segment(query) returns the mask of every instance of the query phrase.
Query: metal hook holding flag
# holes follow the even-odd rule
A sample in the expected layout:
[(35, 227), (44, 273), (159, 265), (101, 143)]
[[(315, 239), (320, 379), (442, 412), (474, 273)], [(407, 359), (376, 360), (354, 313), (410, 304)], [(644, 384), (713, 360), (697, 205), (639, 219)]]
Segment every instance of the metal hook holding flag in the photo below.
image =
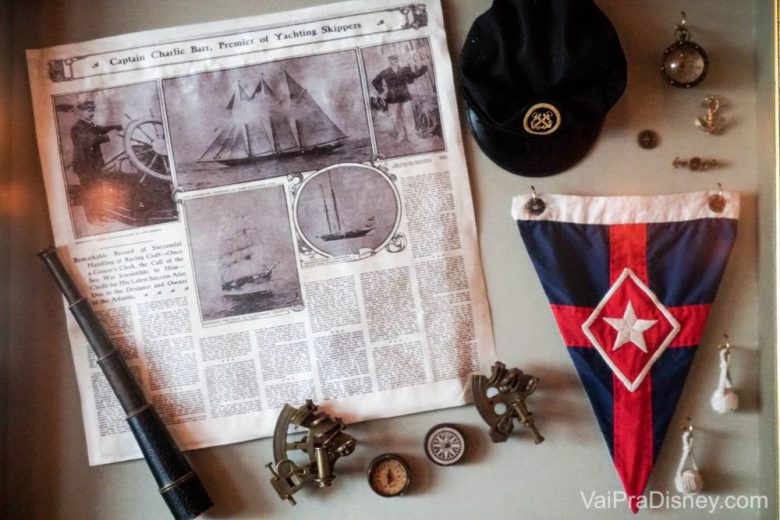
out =
[(708, 201), (708, 205), (711, 210), (716, 213), (722, 213), (724, 210), (726, 205), (726, 201), (723, 195), (722, 184), (717, 182), (718, 189), (718, 193), (709, 197)]
[(532, 215), (537, 216), (541, 215), (545, 211), (546, 207), (544, 200), (538, 197), (534, 186), (532, 184), (531, 189), (532, 194), (525, 207), (526, 211)]

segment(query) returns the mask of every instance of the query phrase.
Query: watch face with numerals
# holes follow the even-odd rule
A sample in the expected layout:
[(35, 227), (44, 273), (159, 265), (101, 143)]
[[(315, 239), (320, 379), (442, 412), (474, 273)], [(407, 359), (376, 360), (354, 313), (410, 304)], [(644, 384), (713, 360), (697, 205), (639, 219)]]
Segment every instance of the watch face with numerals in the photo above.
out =
[(688, 40), (675, 42), (664, 51), (661, 72), (669, 84), (682, 88), (690, 88), (701, 82), (707, 74), (709, 62), (706, 52), (697, 44)]
[(395, 454), (384, 454), (375, 458), (370, 464), (368, 470), (368, 481), (371, 489), (381, 496), (388, 497), (401, 496), (407, 489), (411, 480), (410, 469), (405, 459), (399, 455)]

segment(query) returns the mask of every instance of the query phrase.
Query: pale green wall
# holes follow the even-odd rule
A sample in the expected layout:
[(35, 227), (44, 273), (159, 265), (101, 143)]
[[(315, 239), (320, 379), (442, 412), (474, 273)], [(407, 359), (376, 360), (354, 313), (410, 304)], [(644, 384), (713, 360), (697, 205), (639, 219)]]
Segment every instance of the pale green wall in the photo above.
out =
[[(656, 71), (660, 52), (671, 42), (681, 6), (673, 0), (596, 0), (616, 26), (629, 59), (629, 88), (608, 117), (599, 143), (580, 165), (560, 175), (533, 181), (538, 191), (584, 194), (643, 194), (712, 189), (717, 182), (744, 195), (738, 241), (676, 416), (650, 482), (649, 490), (669, 491), (681, 446), (676, 426), (691, 414), (699, 428), (696, 455), (712, 496), (771, 494), (772, 504), (764, 518), (777, 517), (777, 468), (775, 400), (774, 214), (773, 111), (770, 1), (688, 0), (685, 5), (694, 40), (708, 48), (713, 70), (705, 83), (689, 92), (663, 86)], [(490, 444), (474, 408), (466, 407), (350, 426), (360, 445), (356, 453), (339, 464), (340, 475), (331, 490), (302, 492), (295, 508), (279, 501), (269, 486), (265, 463), (272, 459), (269, 439), (194, 452), (189, 455), (218, 505), (213, 518), (298, 518), (318, 514), (322, 518), (472, 518), (629, 518), (627, 510), (585, 511), (579, 492), (606, 492), (620, 487), (600, 432), (557, 332), (546, 301), (509, 214), (510, 196), (529, 191), (532, 180), (509, 174), (492, 165), (463, 128), (499, 358), (542, 377), (542, 383), (531, 404), (547, 442), (535, 447), (523, 436), (500, 445)], [(77, 393), (59, 296), (33, 255), (52, 239), (35, 141), (23, 50), (134, 31), (279, 11), (318, 3), (312, 0), (222, 0), (53, 1), (17, 0), (11, 17), (0, 14), (0, 186), (14, 188), (14, 212), (0, 218), (0, 402), (1, 424), (0, 518), (168, 518), (144, 462), (138, 461), (88, 468)], [(410, 496), (387, 501), (373, 496), (363, 481), (363, 471), (374, 454), (394, 450), (409, 455), (418, 480)], [(468, 465), (433, 469), (419, 449), (428, 427), (444, 421), (464, 424), (474, 449)], [(726, 332), (736, 347), (732, 374), (745, 406), (738, 415), (722, 417), (710, 412), (708, 402), (717, 380), (716, 346)], [(709, 92), (727, 97), (734, 126), (721, 137), (705, 136), (692, 127), (702, 97)], [(489, 6), (489, 0), (443, 0), (451, 54), (456, 58), (471, 20)], [(672, 169), (674, 156), (713, 156), (730, 162), (722, 171), (693, 174)], [(650, 127), (661, 133), (661, 146), (650, 153), (635, 145), (636, 133)], [(638, 518), (702, 518), (700, 511), (642, 511)], [(717, 511), (707, 518), (759, 518), (759, 511)]]
[[(778, 144), (775, 137), (777, 120), (770, 117), (760, 117), (757, 122), (758, 128), (759, 209), (759, 278), (761, 282), (758, 296), (760, 309), (759, 322), (759, 343), (762, 347), (760, 378), (762, 399), (759, 442), (761, 486), (761, 492), (769, 496), (774, 504), (778, 503), (778, 457), (777, 372), (778, 368), (777, 341), (777, 248), (778, 180), (775, 163), (775, 151)], [(767, 114), (775, 109), (776, 70), (772, 65), (775, 58), (772, 44), (757, 45), (757, 113)], [(756, 10), (755, 35), (757, 42), (770, 42), (776, 26), (774, 17), (766, 14), (772, 7), (773, 2), (767, 0), (756, 4), (762, 8)], [(777, 509), (773, 512), (768, 512), (762, 517), (768, 519), (777, 518)]]

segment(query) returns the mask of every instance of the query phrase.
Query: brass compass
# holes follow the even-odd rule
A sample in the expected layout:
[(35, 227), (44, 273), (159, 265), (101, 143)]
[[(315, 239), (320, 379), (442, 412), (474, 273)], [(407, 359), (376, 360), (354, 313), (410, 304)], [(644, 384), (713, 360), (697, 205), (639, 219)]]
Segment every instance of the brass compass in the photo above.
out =
[(465, 456), (466, 442), (465, 437), (460, 428), (453, 424), (444, 423), (446, 424), (439, 424), (431, 428), (427, 434), (424, 441), (424, 446), (426, 454), (431, 461), (440, 466), (448, 466), (458, 463)]

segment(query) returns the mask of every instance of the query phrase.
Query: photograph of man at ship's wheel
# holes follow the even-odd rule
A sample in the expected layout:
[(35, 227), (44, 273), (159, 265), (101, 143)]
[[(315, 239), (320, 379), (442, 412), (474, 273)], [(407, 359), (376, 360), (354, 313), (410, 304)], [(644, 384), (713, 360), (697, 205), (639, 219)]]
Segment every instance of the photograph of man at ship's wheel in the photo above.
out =
[(184, 213), (202, 319), (205, 322), (303, 305), (287, 202), (283, 186), (277, 185), (184, 200)]
[(194, 74), (163, 80), (163, 90), (179, 187), (188, 190), (225, 185), (320, 169), (333, 163), (364, 161), (373, 154), (356, 49), (293, 58), (238, 68)]
[(64, 177), (74, 235), (78, 238), (178, 220), (178, 212), (172, 197), (172, 177), (158, 91), (154, 81), (133, 85), (55, 96), (54, 103)]
[(444, 145), (433, 64), (428, 39), (421, 38), (360, 49), (369, 87), (372, 120), (378, 152), (388, 158), (440, 151), (444, 149)]

